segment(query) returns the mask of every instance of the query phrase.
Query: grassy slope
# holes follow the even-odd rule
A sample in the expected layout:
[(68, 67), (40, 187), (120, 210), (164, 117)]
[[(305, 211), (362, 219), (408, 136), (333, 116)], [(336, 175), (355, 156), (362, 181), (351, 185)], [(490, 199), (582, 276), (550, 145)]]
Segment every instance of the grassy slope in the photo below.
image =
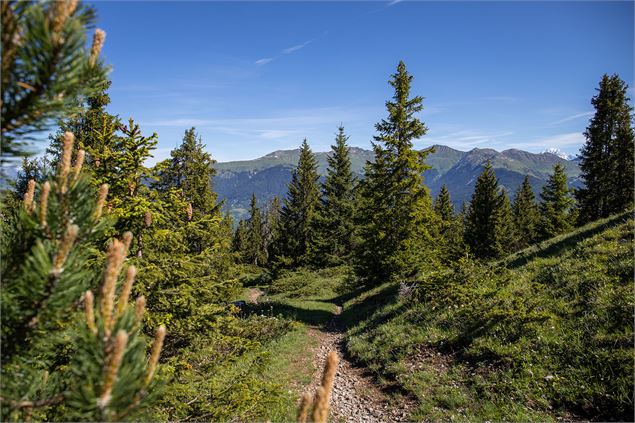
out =
[(352, 326), (347, 337), (350, 354), (374, 371), (384, 383), (396, 385), (418, 398), (419, 406), (412, 418), (420, 420), (551, 420), (559, 417), (601, 419), (631, 419), (633, 414), (633, 221), (623, 215), (586, 226), (569, 235), (559, 237), (511, 256), (497, 266), (485, 267), (464, 261), (457, 269), (430, 276), (414, 297), (399, 298), (396, 286), (383, 285), (345, 303), (344, 312)]

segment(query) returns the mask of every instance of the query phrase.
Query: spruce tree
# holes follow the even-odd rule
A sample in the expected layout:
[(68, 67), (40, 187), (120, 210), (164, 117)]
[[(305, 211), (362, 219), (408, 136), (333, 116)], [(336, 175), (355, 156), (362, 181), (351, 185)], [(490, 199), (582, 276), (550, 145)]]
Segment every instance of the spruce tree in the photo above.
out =
[(441, 189), (434, 203), (434, 208), (437, 214), (442, 222), (451, 222), (454, 218), (454, 207), (451, 200), (450, 194), (448, 190), (446, 185), (444, 184)]
[(409, 97), (413, 77), (407, 72), (405, 64), (400, 62), (395, 73), (389, 83), (395, 90), (392, 100), (386, 102), (388, 117), (376, 124), (377, 134), (374, 138), (373, 148), (375, 155), (375, 162), (367, 163), (365, 171), (366, 176), (361, 185), (361, 203), (358, 215), (360, 242), (355, 261), (357, 274), (371, 283), (413, 276), (424, 266), (431, 266), (436, 256), (433, 239), (436, 229), (436, 218), (428, 188), (424, 185), (422, 173), (429, 168), (424, 161), (430, 150), (418, 151), (413, 148), (413, 141), (424, 135), (428, 130), (415, 114), (422, 110), (422, 96)]
[(267, 259), (267, 264), (268, 266), (272, 264), (272, 260), (279, 254), (277, 249), (280, 245), (281, 231), (280, 225), (281, 211), (280, 199), (278, 197), (274, 197), (269, 203), (266, 212), (263, 227), (264, 225), (264, 242)]
[(260, 209), (258, 208), (255, 194), (253, 192), (250, 205), (250, 218), (246, 223), (247, 239), (246, 261), (251, 264), (262, 266), (266, 263), (266, 251), (264, 242), (263, 223), (263, 217)]
[(94, 9), (77, 1), (62, 0), (61, 1), (37, 2), (1, 1), (0, 6), (2, 57), (0, 75), (2, 154), (3, 158), (27, 154), (28, 142), (34, 139), (33, 135), (46, 129), (60, 119), (78, 112), (78, 105), (83, 97), (94, 95), (104, 87), (108, 70), (98, 56), (105, 41), (105, 33), (99, 29), (94, 32), (92, 48), (87, 48), (88, 33), (95, 21)]
[(332, 152), (327, 158), (328, 166), (326, 178), (322, 186), (322, 195), (315, 221), (315, 234), (310, 245), (310, 260), (314, 265), (323, 266), (339, 265), (347, 261), (352, 252), (353, 244), (355, 197), (354, 187), (355, 181), (353, 176), (347, 143), (348, 137), (345, 133), (344, 128), (339, 126), (335, 144), (331, 146)]
[(308, 144), (306, 138), (301, 145), (299, 161), (297, 166), (292, 175), (292, 179), (288, 187), (288, 193), (281, 211), (281, 225), (280, 252), (277, 258), (282, 266), (295, 266), (307, 263), (308, 247), (312, 240), (315, 231), (314, 222), (317, 208), (319, 204), (319, 189), (318, 184), (319, 176), (317, 170), (317, 161)]
[(475, 187), (466, 217), (465, 236), (465, 242), (474, 256), (478, 258), (486, 259), (496, 257), (499, 251), (497, 247), (496, 231), (497, 217), (500, 201), (498, 190), (498, 182), (489, 160), (484, 167), (476, 182)]
[(537, 240), (540, 217), (534, 193), (529, 182), (529, 177), (525, 176), (523, 182), (516, 192), (513, 207), (513, 213), (517, 236), (517, 241), (515, 249), (521, 249)]
[(600, 82), (598, 93), (591, 102), (595, 109), (595, 114), (585, 132), (586, 142), (581, 151), (580, 158), (580, 166), (585, 186), (576, 192), (576, 196), (580, 210), (580, 219), (583, 223), (607, 216), (633, 206), (634, 196), (634, 171), (635, 138), (632, 123), (632, 108), (627, 97), (628, 85), (616, 75), (609, 76), (605, 74)]
[(185, 131), (181, 144), (175, 149), (171, 151), (171, 158), (160, 164), (160, 179), (156, 187), (165, 190), (167, 186), (179, 189), (183, 192), (185, 200), (192, 204), (194, 214), (217, 214), (216, 195), (213, 190), (212, 179), (216, 173), (214, 168), (215, 160), (205, 151), (205, 147), (200, 136), (196, 132), (195, 127)]
[(502, 257), (512, 252), (517, 242), (517, 235), (514, 222), (512, 208), (509, 199), (505, 190), (501, 190), (498, 196), (498, 203), (495, 215), (495, 243), (494, 247), (495, 253), (495, 257)]
[(574, 208), (575, 203), (567, 183), (567, 178), (564, 167), (560, 164), (555, 164), (553, 173), (549, 178), (540, 195), (541, 199), (539, 207), (541, 218), (540, 231), (543, 239), (552, 237), (571, 230), (576, 218), (576, 212)]

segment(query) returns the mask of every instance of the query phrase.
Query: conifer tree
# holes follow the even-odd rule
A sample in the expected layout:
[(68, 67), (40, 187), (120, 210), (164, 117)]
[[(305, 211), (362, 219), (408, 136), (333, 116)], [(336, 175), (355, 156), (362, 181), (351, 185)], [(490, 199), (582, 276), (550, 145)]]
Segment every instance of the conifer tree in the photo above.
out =
[(476, 182), (475, 187), (466, 217), (465, 235), (465, 242), (468, 246), (471, 252), (475, 257), (484, 259), (496, 257), (498, 253), (496, 235), (497, 215), (500, 203), (498, 191), (498, 181), (495, 175), (489, 160), (484, 167)]
[(319, 201), (319, 195), (317, 161), (306, 140), (302, 143), (298, 165), (294, 171), (288, 189), (288, 193), (281, 212), (281, 246), (278, 260), (282, 266), (294, 266), (306, 263), (308, 247), (314, 235), (314, 221)]
[(436, 228), (436, 218), (428, 188), (424, 185), (422, 173), (430, 167), (425, 164), (425, 159), (430, 150), (418, 151), (413, 148), (413, 141), (424, 135), (428, 130), (415, 115), (423, 109), (421, 96), (410, 97), (412, 77), (407, 71), (404, 63), (400, 62), (395, 73), (389, 83), (395, 90), (392, 100), (386, 102), (388, 117), (377, 124), (373, 146), (375, 161), (367, 163), (365, 172), (366, 176), (361, 185), (361, 203), (358, 215), (360, 242), (356, 257), (356, 270), (359, 276), (372, 283), (390, 279), (398, 279), (415, 275), (424, 266), (432, 265), (435, 257), (433, 238)]
[(240, 261), (243, 262), (248, 262), (248, 252), (249, 248), (248, 241), (248, 231), (246, 222), (243, 218), (239, 222), (234, 234), (232, 242), (232, 250), (237, 253)]
[(517, 241), (515, 249), (521, 249), (532, 243), (537, 239), (540, 217), (534, 193), (529, 182), (529, 177), (525, 176), (522, 184), (518, 189), (515, 195), (513, 206), (513, 213), (517, 236)]
[(261, 266), (266, 263), (266, 251), (264, 242), (263, 225), (263, 219), (261, 210), (258, 208), (255, 193), (253, 193), (250, 205), (250, 217), (246, 224), (247, 228), (247, 240), (246, 261), (252, 264)]
[(514, 222), (512, 208), (509, 199), (505, 190), (501, 190), (498, 196), (498, 202), (495, 214), (495, 243), (494, 247), (495, 253), (495, 257), (502, 257), (512, 252), (517, 241), (517, 235)]
[(104, 209), (109, 186), (103, 185), (97, 194), (88, 177), (82, 174), (84, 151), (80, 149), (71, 167), (74, 136), (67, 132), (56, 175), (48, 175), (38, 187), (34, 180), (30, 180), (21, 206), (17, 208), (2, 229), (2, 268), (3, 282), (1, 287), (3, 364), (0, 370), (3, 382), (0, 410), (3, 421), (16, 420), (73, 421), (77, 420), (114, 421), (142, 418), (144, 410), (156, 395), (155, 373), (165, 333), (165, 327), (159, 327), (148, 359), (147, 344), (142, 333), (145, 301), (143, 297), (137, 298), (135, 305), (128, 304), (136, 273), (135, 266), (125, 266), (125, 259), (133, 234), (127, 233), (109, 244), (102, 274), (97, 270), (102, 267), (101, 257), (97, 252), (97, 241), (101, 240), (114, 218)]
[(215, 193), (212, 186), (212, 179), (216, 173), (214, 167), (215, 161), (205, 150), (205, 146), (193, 127), (185, 131), (181, 146), (171, 151), (171, 158), (162, 163), (159, 167), (160, 171), (160, 180), (157, 185), (160, 190), (170, 186), (179, 189), (183, 192), (185, 200), (192, 204), (194, 214), (214, 214), (218, 213)]
[(33, 134), (43, 131), (56, 121), (77, 112), (79, 100), (100, 91), (106, 82), (107, 69), (99, 58), (105, 39), (105, 33), (99, 29), (95, 31), (91, 48), (86, 47), (89, 29), (95, 22), (95, 13), (93, 9), (75, 0), (62, 0), (46, 2), (1, 1), (0, 6), (2, 56), (0, 73), (2, 154), (4, 158), (28, 153), (28, 141), (33, 139)]
[(272, 259), (278, 255), (277, 247), (280, 245), (281, 231), (280, 225), (281, 211), (280, 201), (278, 197), (274, 197), (269, 203), (266, 212), (263, 227), (264, 225), (264, 242), (267, 259), (267, 265), (271, 265)]
[(311, 263), (320, 266), (330, 266), (345, 263), (352, 253), (353, 244), (355, 196), (354, 188), (355, 182), (353, 176), (347, 143), (349, 137), (345, 134), (343, 126), (340, 126), (331, 153), (327, 158), (328, 166), (326, 178), (322, 186), (322, 195), (315, 221), (315, 235), (310, 246)]
[(451, 200), (449, 191), (444, 183), (434, 203), (434, 208), (437, 214), (442, 222), (451, 222), (454, 218), (454, 207)]
[(634, 196), (634, 173), (635, 137), (632, 125), (632, 107), (627, 96), (628, 85), (616, 75), (609, 76), (605, 74), (602, 78), (597, 94), (591, 102), (595, 109), (595, 114), (585, 132), (586, 142), (581, 151), (580, 158), (580, 166), (585, 186), (576, 191), (580, 212), (580, 219), (583, 223), (607, 216), (633, 206)]
[(554, 172), (549, 178), (540, 195), (541, 201), (539, 207), (541, 218), (540, 232), (543, 239), (552, 237), (571, 230), (576, 219), (576, 213), (574, 207), (575, 202), (568, 187), (567, 178), (564, 167), (559, 163), (554, 166)]

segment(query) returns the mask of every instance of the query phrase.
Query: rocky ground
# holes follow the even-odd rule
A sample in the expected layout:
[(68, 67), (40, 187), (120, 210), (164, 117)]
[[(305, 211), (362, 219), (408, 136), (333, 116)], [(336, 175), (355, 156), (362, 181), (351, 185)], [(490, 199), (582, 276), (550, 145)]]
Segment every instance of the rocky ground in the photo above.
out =
[(325, 329), (311, 328), (312, 334), (320, 340), (315, 356), (315, 363), (316, 371), (309, 389), (312, 394), (320, 383), (321, 374), (328, 352), (333, 350), (337, 351), (340, 359), (331, 401), (330, 420), (338, 422), (397, 422), (408, 421), (409, 414), (413, 406), (412, 402), (402, 398), (398, 401), (389, 398), (376, 384), (364, 368), (357, 367), (345, 356), (344, 339), (344, 334), (339, 325), (339, 313), (342, 309), (338, 308), (338, 314)]

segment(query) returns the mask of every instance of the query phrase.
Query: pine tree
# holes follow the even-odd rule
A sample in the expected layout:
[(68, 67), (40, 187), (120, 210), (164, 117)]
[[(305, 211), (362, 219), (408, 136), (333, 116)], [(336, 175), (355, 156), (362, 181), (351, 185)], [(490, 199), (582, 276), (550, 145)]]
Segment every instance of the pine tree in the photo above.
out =
[(436, 230), (436, 219), (428, 188), (424, 185), (422, 173), (430, 167), (425, 164), (425, 158), (431, 150), (417, 151), (413, 148), (413, 141), (424, 135), (428, 128), (414, 115), (422, 110), (422, 96), (409, 97), (413, 77), (407, 72), (405, 64), (401, 61), (389, 84), (395, 89), (392, 101), (386, 102), (388, 117), (377, 124), (373, 145), (375, 161), (366, 165), (365, 178), (361, 184), (361, 202), (358, 216), (360, 241), (355, 264), (357, 274), (371, 283), (414, 276), (423, 266), (431, 266), (435, 257), (433, 237)]
[(261, 211), (257, 206), (257, 200), (254, 192), (250, 204), (250, 219), (246, 222), (247, 238), (246, 262), (261, 266), (265, 264), (267, 259), (264, 238), (263, 217)]
[(281, 230), (280, 226), (281, 212), (281, 207), (279, 197), (274, 197), (269, 203), (266, 212), (264, 222), (264, 243), (267, 256), (267, 265), (272, 265), (272, 259), (276, 257), (280, 252), (276, 249), (280, 246)]
[(106, 82), (107, 69), (99, 58), (106, 34), (100, 29), (95, 31), (92, 48), (86, 49), (87, 34), (95, 19), (94, 10), (76, 1), (64, 1), (37, 2), (1, 1), (0, 6), (2, 55), (1, 66), (1, 126), (3, 158), (27, 154), (28, 141), (33, 140), (33, 135), (46, 129), (54, 122), (79, 111), (77, 105), (80, 99), (100, 91)]
[(553, 173), (549, 178), (540, 195), (541, 201), (539, 207), (541, 218), (540, 232), (543, 239), (552, 237), (571, 230), (576, 218), (574, 207), (575, 202), (568, 187), (567, 178), (564, 167), (560, 164), (555, 164)]
[(193, 127), (185, 131), (181, 146), (171, 151), (171, 158), (162, 163), (159, 167), (160, 171), (160, 180), (156, 186), (160, 189), (167, 187), (179, 188), (183, 193), (185, 200), (192, 204), (193, 212), (197, 214), (217, 214), (216, 195), (213, 190), (212, 179), (216, 173), (214, 167), (215, 162), (207, 152), (201, 138)]
[(502, 257), (512, 252), (517, 242), (517, 235), (514, 222), (512, 208), (509, 199), (505, 190), (501, 190), (498, 196), (498, 203), (495, 215), (495, 243), (494, 247), (495, 253), (495, 257)]
[(489, 160), (484, 167), (476, 182), (475, 187), (466, 217), (465, 235), (465, 242), (468, 246), (471, 252), (475, 257), (484, 259), (497, 257), (498, 252), (496, 236), (497, 215), (500, 203), (498, 191), (498, 182)]
[(344, 128), (340, 125), (331, 153), (327, 158), (328, 166), (326, 178), (322, 186), (322, 195), (315, 221), (315, 235), (310, 246), (310, 259), (313, 264), (319, 266), (332, 266), (344, 263), (351, 255), (353, 246), (355, 195), (354, 189), (355, 181), (353, 176), (347, 143), (349, 137), (344, 133)]
[(580, 219), (583, 223), (607, 216), (633, 206), (634, 196), (634, 171), (635, 138), (632, 123), (632, 108), (627, 97), (628, 85), (616, 75), (609, 76), (605, 74), (601, 80), (597, 95), (591, 101), (595, 109), (595, 114), (585, 132), (586, 142), (581, 151), (580, 166), (585, 185), (575, 193), (580, 209)]
[(517, 236), (517, 242), (514, 249), (519, 249), (523, 248), (537, 240), (540, 217), (534, 193), (529, 182), (529, 177), (525, 176), (522, 184), (518, 189), (515, 195), (513, 206), (513, 213)]
[(109, 244), (103, 272), (98, 274), (103, 260), (97, 252), (98, 244), (113, 221), (104, 208), (109, 187), (101, 186), (97, 196), (88, 177), (82, 174), (82, 149), (76, 156), (75, 165), (71, 166), (74, 136), (67, 132), (57, 174), (48, 176), (38, 187), (34, 180), (29, 181), (21, 207), (17, 208), (2, 229), (2, 268), (3, 282), (0, 289), (3, 357), (1, 414), (3, 421), (16, 420), (73, 421), (77, 420), (114, 421), (142, 418), (144, 409), (156, 396), (157, 383), (154, 378), (165, 333), (165, 327), (159, 327), (148, 360), (146, 340), (142, 333), (145, 301), (140, 296), (134, 305), (128, 304), (136, 273), (135, 266), (125, 266), (125, 259), (133, 234), (127, 233)]
[(317, 161), (306, 140), (302, 143), (298, 165), (294, 171), (288, 189), (288, 193), (281, 212), (281, 246), (278, 261), (284, 266), (294, 266), (306, 263), (308, 247), (314, 235), (314, 221), (319, 201), (319, 195)]
[(454, 207), (451, 200), (449, 191), (444, 183), (434, 203), (434, 208), (437, 214), (442, 222), (451, 222), (454, 218)]

